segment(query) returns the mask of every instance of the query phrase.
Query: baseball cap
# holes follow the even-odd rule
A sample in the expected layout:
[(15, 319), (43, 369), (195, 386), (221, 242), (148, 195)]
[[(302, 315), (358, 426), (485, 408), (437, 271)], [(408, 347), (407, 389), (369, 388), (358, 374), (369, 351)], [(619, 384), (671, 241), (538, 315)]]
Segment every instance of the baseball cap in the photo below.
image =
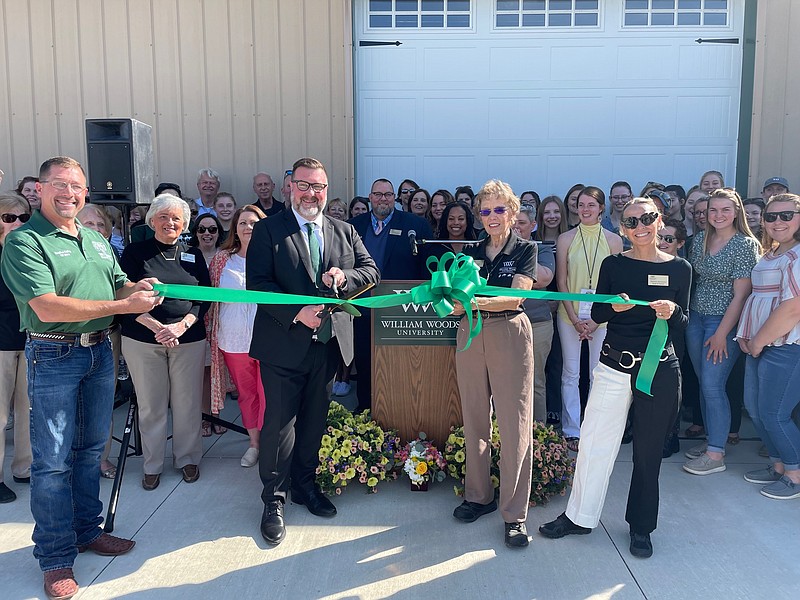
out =
[(671, 209), (672, 199), (670, 195), (663, 191), (657, 190), (652, 190), (646, 194), (652, 199), (658, 199), (664, 206), (665, 210)]
[(775, 184), (785, 187), (788, 191), (789, 187), (788, 181), (782, 177), (771, 177), (765, 181), (762, 190), (767, 188), (769, 186)]

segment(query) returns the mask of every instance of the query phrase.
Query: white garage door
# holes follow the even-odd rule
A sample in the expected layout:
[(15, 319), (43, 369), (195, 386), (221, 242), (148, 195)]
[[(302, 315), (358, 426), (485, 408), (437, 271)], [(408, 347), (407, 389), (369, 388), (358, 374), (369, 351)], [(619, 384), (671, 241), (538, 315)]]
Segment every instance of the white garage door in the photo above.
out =
[(366, 194), (373, 179), (384, 176), (397, 184), (407, 177), (430, 189), (470, 184), (475, 188), (490, 178), (506, 179), (518, 191), (529, 189), (561, 195), (576, 181), (605, 188), (616, 179), (630, 180), (635, 190), (649, 180), (692, 186), (703, 171), (715, 168), (734, 180), (741, 72), (744, 0), (354, 0), (356, 113), (357, 193)]

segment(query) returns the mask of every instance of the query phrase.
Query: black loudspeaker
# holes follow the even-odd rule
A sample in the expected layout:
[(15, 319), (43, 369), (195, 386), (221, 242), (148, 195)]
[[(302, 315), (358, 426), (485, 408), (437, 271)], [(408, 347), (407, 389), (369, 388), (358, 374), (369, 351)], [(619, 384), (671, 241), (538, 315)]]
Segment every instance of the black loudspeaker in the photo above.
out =
[(91, 202), (101, 204), (148, 204), (152, 202), (154, 191), (154, 164), (152, 144), (151, 126), (133, 119), (86, 119), (87, 152), (89, 177), (89, 197)]

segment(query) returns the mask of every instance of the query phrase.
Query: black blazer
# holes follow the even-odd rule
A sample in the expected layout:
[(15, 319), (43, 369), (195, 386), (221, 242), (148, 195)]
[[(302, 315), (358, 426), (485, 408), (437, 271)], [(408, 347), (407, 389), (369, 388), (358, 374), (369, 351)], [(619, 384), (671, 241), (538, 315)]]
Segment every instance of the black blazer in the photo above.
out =
[[(260, 221), (255, 225), (247, 253), (246, 270), (247, 290), (281, 292), (319, 297), (306, 239), (292, 210), (286, 210), (278, 214)], [(312, 341), (312, 330), (301, 323), (292, 324), (302, 305), (258, 305), (249, 356), (266, 363), (285, 368), (295, 368), (305, 356)], [(324, 253), (322, 271), (338, 266), (345, 274), (348, 283), (345, 291), (351, 291), (370, 282), (378, 284), (380, 277), (376, 266), (353, 227), (346, 223), (324, 216), (323, 221)], [(332, 316), (332, 328), (346, 364), (353, 360), (353, 316), (337, 310)]]
[[(381, 271), (381, 278), (388, 280), (408, 280), (429, 279), (429, 274), (425, 268), (424, 253), (421, 247), (417, 256), (412, 255), (408, 234), (409, 230), (414, 230), (418, 240), (434, 238), (430, 224), (424, 219), (410, 213), (395, 210), (388, 225), (388, 236), (383, 269)], [(371, 213), (366, 213), (353, 218), (349, 221), (361, 237), (365, 239), (368, 229), (372, 227)], [(391, 235), (391, 230), (400, 230), (400, 235)]]

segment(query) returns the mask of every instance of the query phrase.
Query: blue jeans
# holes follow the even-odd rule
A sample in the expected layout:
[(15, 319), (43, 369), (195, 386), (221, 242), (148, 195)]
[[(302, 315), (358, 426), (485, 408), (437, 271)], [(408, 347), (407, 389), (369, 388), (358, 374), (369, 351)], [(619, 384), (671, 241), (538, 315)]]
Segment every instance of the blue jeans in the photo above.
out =
[(31, 509), (35, 522), (33, 534), (34, 553), (43, 571), (72, 567), (79, 545), (89, 544), (100, 537), (103, 505), (99, 498), (100, 456), (109, 434), (115, 386), (113, 359), (109, 339), (90, 347), (81, 347), (47, 341), (28, 340), (25, 350), (28, 367), (28, 388), (31, 407), (30, 431), (33, 460), (31, 471)]
[(685, 335), (686, 339), (686, 349), (694, 367), (700, 384), (700, 403), (708, 440), (708, 450), (724, 453), (728, 434), (730, 429), (731, 415), (729, 400), (726, 391), (727, 380), (741, 352), (738, 344), (734, 339), (734, 332), (729, 333), (726, 339), (728, 358), (716, 364), (706, 359), (708, 348), (703, 345), (716, 331), (722, 319), (722, 315), (706, 315), (691, 310)]
[(792, 419), (792, 412), (800, 401), (800, 345), (791, 344), (777, 347), (765, 347), (758, 359), (747, 355), (745, 375), (745, 405), (757, 432), (768, 449), (772, 463), (781, 461), (787, 470), (800, 470), (800, 431)]

